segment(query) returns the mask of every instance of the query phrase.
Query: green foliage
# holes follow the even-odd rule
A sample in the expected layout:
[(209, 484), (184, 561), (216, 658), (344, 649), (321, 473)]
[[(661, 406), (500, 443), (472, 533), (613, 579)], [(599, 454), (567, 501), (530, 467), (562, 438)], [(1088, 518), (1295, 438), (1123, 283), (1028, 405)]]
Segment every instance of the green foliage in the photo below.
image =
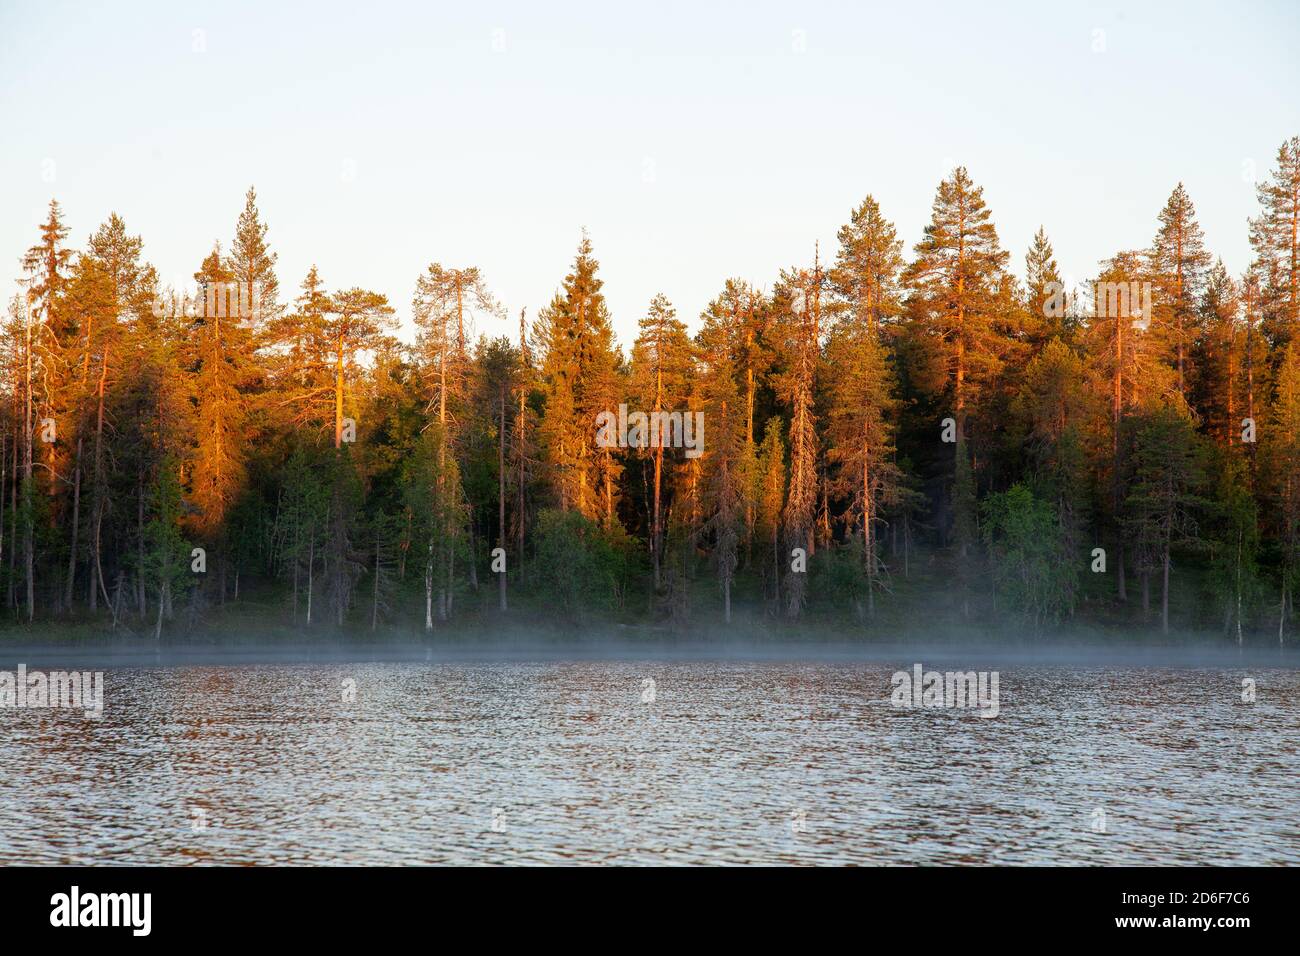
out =
[(1025, 485), (1015, 484), (1008, 491), (989, 495), (983, 503), (983, 534), (993, 554), (994, 581), (999, 599), (1024, 617), (1038, 632), (1044, 625), (1057, 623), (1073, 612), (1078, 587), (1080, 562), (1068, 549), (1055, 508), (1050, 502), (1035, 497)]
[(159, 629), (167, 608), (189, 589), (196, 579), (191, 560), (191, 546), (180, 531), (180, 520), (183, 508), (182, 489), (177, 475), (178, 469), (175, 460), (169, 457), (162, 462), (153, 487), (149, 518), (144, 530), (144, 571), (146, 579), (154, 586), (159, 608), (158, 621)]
[(1244, 631), (1263, 598), (1263, 584), (1258, 565), (1259, 535), (1259, 517), (1257, 505), (1249, 490), (1246, 462), (1243, 458), (1223, 456), (1218, 463), (1218, 476), (1212, 512), (1212, 532), (1209, 543), (1211, 554), (1211, 591), (1222, 614), (1225, 630), (1240, 642)]
[[(474, 319), (497, 321), (503, 312), (477, 268), (431, 265), (415, 283), (415, 342), (400, 337), (386, 296), (359, 286), (329, 293), (314, 266), (288, 310), (279, 302), (275, 252), (250, 189), (229, 247), (194, 256), (200, 289), (256, 282), (252, 323), (195, 311), (170, 314), (142, 240), (114, 213), (75, 251), (56, 203), (23, 259), (24, 285), (0, 334), (0, 452), (0, 594), (15, 621), (77, 617), (157, 632), (188, 588), (190, 622), (221, 599), (280, 609), (278, 627), (405, 629), (442, 639), (458, 626), (489, 626), (543, 606), (566, 624), (729, 622), (733, 597), (772, 619), (873, 620), (883, 626), (993, 625), (1011, 612), (1038, 631), (1070, 617), (1123, 630), (1149, 618), (1151, 594), (1160, 594), (1162, 627), (1226, 630), (1232, 640), (1292, 633), (1300, 563), (1300, 292), (1295, 245), (1300, 147), (1285, 142), (1250, 229), (1256, 260), (1238, 282), (1209, 254), (1186, 189), (1173, 191), (1148, 248), (1119, 250), (1102, 262), (1094, 296), (1066, 298), (1050, 241), (1040, 227), (1027, 251), (1024, 286), (1012, 275), (982, 192), (959, 166), (938, 186), (928, 226), (910, 256), (871, 195), (850, 211), (829, 268), (823, 246), (764, 285), (731, 277), (694, 325), (657, 294), (629, 346), (619, 347), (594, 250), (585, 234), (553, 299), (518, 336), (475, 339)], [(619, 408), (705, 415), (702, 449), (611, 448), (597, 439), (596, 416)], [(207, 576), (190, 573), (188, 537), (210, 549)], [(487, 551), (506, 547), (510, 577), (490, 578)], [(1086, 551), (1103, 543), (1110, 566), (1091, 575)], [(792, 548), (807, 548), (808, 573), (791, 573)], [(1242, 418), (1258, 420), (1258, 445), (1241, 437)], [(941, 441), (937, 424), (954, 418), (956, 443)]]
[(544, 509), (539, 513), (535, 527), (536, 553), (532, 589), (546, 597), (548, 604), (568, 620), (577, 623), (591, 620), (593, 616), (618, 613), (624, 606), (629, 587), (638, 568), (637, 551), (633, 542), (621, 529), (606, 529), (575, 511)]

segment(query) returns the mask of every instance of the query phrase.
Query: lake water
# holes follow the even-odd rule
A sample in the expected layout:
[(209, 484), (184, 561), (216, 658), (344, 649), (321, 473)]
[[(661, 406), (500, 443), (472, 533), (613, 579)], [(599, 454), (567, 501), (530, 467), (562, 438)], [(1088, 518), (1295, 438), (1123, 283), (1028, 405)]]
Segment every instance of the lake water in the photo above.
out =
[[(914, 663), (619, 661), (108, 667), (103, 717), (36, 709), (0, 709), (0, 863), (285, 864), (571, 863), (954, 864), (1300, 864), (1300, 673), (1296, 669), (1000, 666), (999, 716), (986, 720), (977, 709), (899, 709), (890, 704), (891, 674)], [(1242, 678), (1256, 681), (1256, 701), (1242, 703)]]

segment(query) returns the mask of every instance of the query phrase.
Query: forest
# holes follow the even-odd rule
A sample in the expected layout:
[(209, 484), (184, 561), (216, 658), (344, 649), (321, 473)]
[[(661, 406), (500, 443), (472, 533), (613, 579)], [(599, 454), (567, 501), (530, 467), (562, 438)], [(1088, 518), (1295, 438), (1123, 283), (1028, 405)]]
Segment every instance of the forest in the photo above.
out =
[[(1154, 213), (1149, 247), (1115, 250), (1086, 285), (1065, 286), (1046, 229), (1038, 229), (1017, 276), (979, 187), (960, 166), (938, 185), (921, 241), (906, 251), (883, 204), (868, 194), (838, 230), (837, 243), (761, 282), (727, 277), (691, 330), (663, 293), (647, 302), (634, 342), (616, 342), (594, 243), (584, 232), (551, 301), (533, 309), (499, 303), (490, 277), (468, 262), (435, 261), (413, 280), (414, 341), (403, 340), (388, 296), (312, 270), (292, 290), (281, 287), (272, 233), (250, 188), (229, 242), (196, 256), (193, 288), (164, 288), (129, 225), (115, 212), (77, 247), (54, 200), (34, 236), (0, 341), (0, 618), (7, 638), (27, 633), (128, 634), (166, 641), (252, 632), (290, 636), (380, 634), (434, 640), (517, 629), (729, 636), (821, 634), (861, 641), (917, 633), (1105, 634), (1126, 641), (1186, 634), (1238, 644), (1293, 641), (1300, 528), (1300, 137), (1290, 138), (1259, 185), (1248, 270), (1233, 276), (1214, 254), (1181, 182)], [(677, 412), (701, 426), (693, 449), (668, 434), (606, 442), (596, 422), (630, 411), (653, 423)], [(476, 318), (506, 316), (517, 336), (475, 337)]]

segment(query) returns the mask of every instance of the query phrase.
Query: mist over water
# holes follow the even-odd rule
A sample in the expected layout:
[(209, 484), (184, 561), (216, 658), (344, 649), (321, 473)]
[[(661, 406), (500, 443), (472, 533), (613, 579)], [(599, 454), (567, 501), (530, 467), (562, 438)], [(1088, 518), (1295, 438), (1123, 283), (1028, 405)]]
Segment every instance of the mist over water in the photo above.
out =
[[(709, 863), (1300, 864), (1300, 672), (1276, 655), (1227, 662), (1215, 653), (1166, 650), (1179, 667), (1080, 656), (1032, 661), (1021, 651), (879, 648), (762, 656), (762, 647), (737, 660), (715, 648), (591, 659), (501, 651), (499, 660), (452, 660), (455, 650), (404, 649), (425, 659), (314, 662), (205, 663), (136, 661), (107, 667), (104, 715), (98, 722), (64, 710), (3, 710), (0, 863)], [(898, 709), (890, 703), (891, 675), (916, 663), (935, 669), (994, 668), (1000, 672), (1000, 708), (994, 720), (971, 708)], [(1242, 678), (1256, 681), (1256, 702), (1242, 703)]]

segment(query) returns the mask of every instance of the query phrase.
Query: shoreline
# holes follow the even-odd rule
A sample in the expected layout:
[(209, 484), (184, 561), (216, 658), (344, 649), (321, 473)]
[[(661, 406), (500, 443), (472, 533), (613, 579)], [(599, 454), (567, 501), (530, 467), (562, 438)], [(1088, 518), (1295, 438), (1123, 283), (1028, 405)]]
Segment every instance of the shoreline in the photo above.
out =
[(1032, 645), (906, 641), (880, 642), (818, 641), (800, 642), (636, 641), (616, 640), (562, 641), (488, 641), (433, 643), (364, 643), (351, 641), (256, 644), (156, 644), (136, 641), (110, 644), (0, 643), (0, 671), (25, 663), (29, 668), (62, 665), (117, 667), (182, 666), (234, 666), (351, 663), (547, 663), (621, 661), (776, 663), (936, 664), (993, 663), (1008, 666), (1041, 666), (1187, 668), (1228, 668), (1240, 666), (1300, 669), (1300, 649), (1183, 644), (1101, 645), (1082, 644)]

